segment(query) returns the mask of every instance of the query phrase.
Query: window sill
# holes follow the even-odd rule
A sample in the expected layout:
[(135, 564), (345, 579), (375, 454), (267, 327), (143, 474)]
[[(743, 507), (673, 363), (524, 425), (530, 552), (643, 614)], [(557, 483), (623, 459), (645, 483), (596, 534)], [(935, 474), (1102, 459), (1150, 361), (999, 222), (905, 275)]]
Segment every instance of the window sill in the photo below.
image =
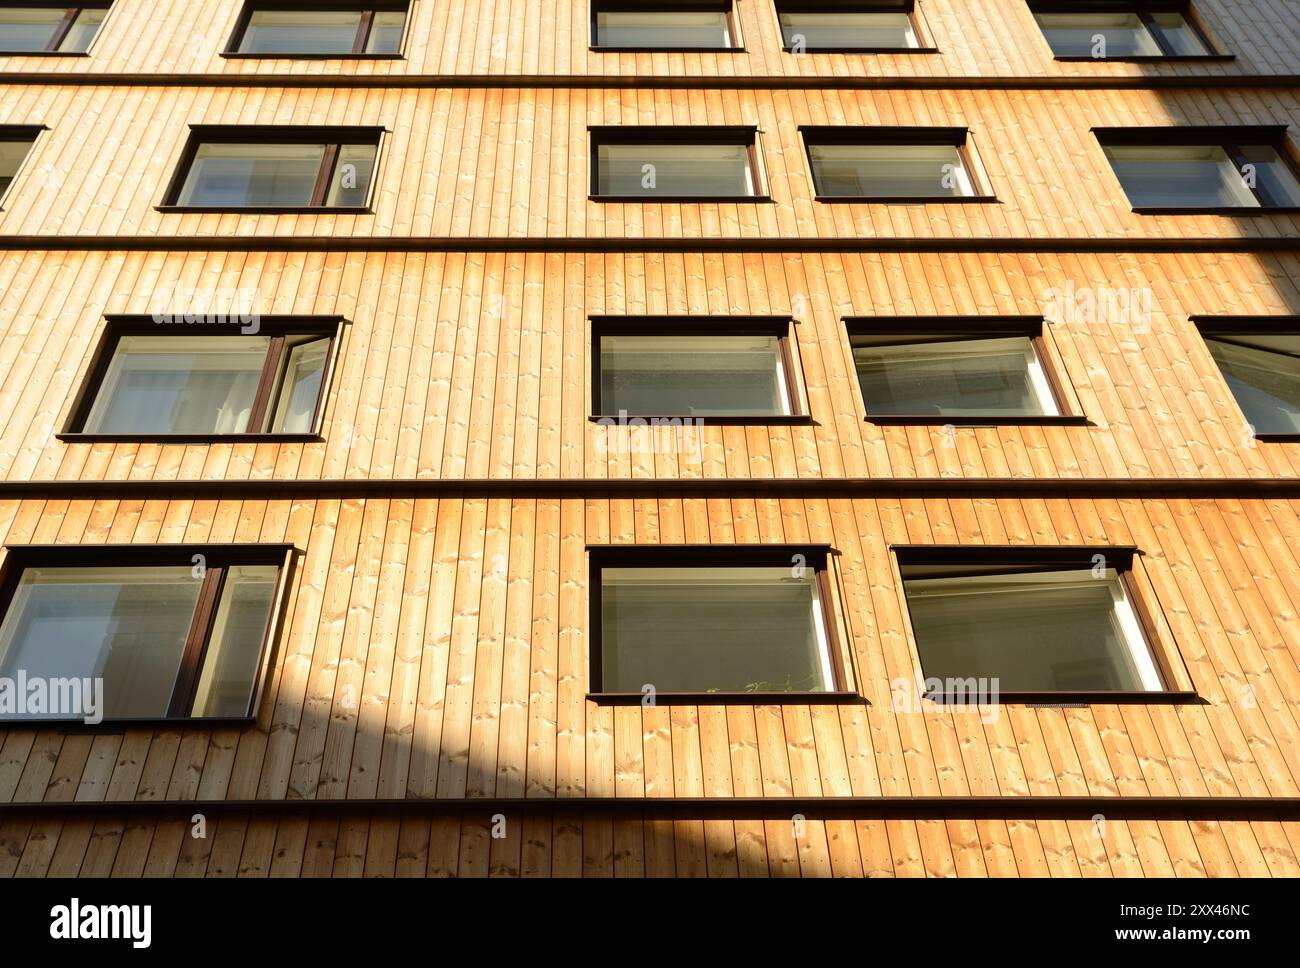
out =
[(1198, 216), (1209, 215), (1238, 217), (1243, 216), (1255, 217), (1273, 215), (1300, 214), (1300, 206), (1259, 207), (1234, 206), (1232, 207), (1210, 207), (1206, 208), (1186, 207), (1133, 207), (1133, 213), (1141, 215), (1194, 215)]
[(1081, 62), (1140, 63), (1145, 64), (1166, 62), (1177, 63), (1216, 62), (1220, 63), (1234, 61), (1237, 57), (1232, 54), (1211, 54), (1207, 55), (1143, 55), (1104, 57), (1096, 57), (1089, 55), (1056, 55), (1054, 59), (1061, 62)]
[[(794, 705), (866, 703), (865, 699), (857, 693), (843, 692), (796, 693), (740, 692), (704, 692), (700, 693), (655, 693), (654, 707), (677, 705)], [(646, 697), (640, 693), (587, 693), (586, 700), (601, 705), (637, 706), (642, 704)]]
[(351, 215), (374, 214), (370, 207), (325, 207), (283, 206), (201, 206), (157, 205), (154, 210), (162, 213), (197, 214), (214, 213), (229, 214), (273, 215), (278, 214)]
[(225, 59), (274, 60), (357, 60), (366, 61), (389, 60), (406, 60), (403, 54), (348, 53), (344, 54), (320, 53), (249, 53), (234, 51), (222, 51), (219, 56)]
[(613, 414), (589, 415), (587, 419), (590, 423), (598, 424), (602, 421), (616, 421), (612, 426), (623, 426), (630, 420), (651, 421), (698, 421), (702, 424), (755, 426), (770, 425), (809, 425), (814, 424), (813, 418), (806, 414), (735, 415), (684, 414), (678, 415)]
[(652, 204), (671, 203), (675, 204), (696, 203), (770, 203), (774, 200), (767, 195), (727, 196), (694, 195), (652, 196), (602, 195), (588, 194), (588, 201), (600, 203), (639, 203)]
[(153, 718), (107, 719), (95, 724), (87, 724), (81, 718), (59, 719), (0, 719), (0, 729), (13, 728), (32, 730), (57, 729), (66, 734), (77, 733), (98, 734), (136, 729), (170, 730), (199, 728), (214, 729), (248, 728), (256, 725), (256, 716), (243, 717), (183, 718)]
[[(1067, 705), (1150, 704), (1201, 704), (1205, 703), (1195, 691), (1042, 691), (1038, 692), (999, 692), (995, 701), (998, 705), (1021, 704), (1045, 706)], [(970, 694), (934, 693), (922, 697), (939, 705), (957, 707), (987, 705), (993, 704), (978, 697), (972, 698)]]
[(922, 415), (869, 415), (865, 417), (866, 422), (884, 426), (954, 426), (973, 427), (1024, 426), (1094, 426), (1086, 416), (1076, 415), (1002, 416), (975, 416), (963, 415), (944, 416)]
[(745, 53), (747, 48), (741, 47), (635, 47), (590, 45), (589, 50), (596, 53), (694, 53)]
[(937, 54), (941, 51), (936, 47), (813, 47), (806, 47), (799, 51), (789, 46), (783, 46), (781, 51), (799, 56), (810, 54), (864, 54), (868, 55), (887, 54)]
[(824, 203), (882, 204), (991, 204), (998, 203), (997, 197), (990, 195), (958, 196), (949, 197), (941, 196), (835, 196), (815, 195), (813, 200)]
[(56, 439), (68, 443), (99, 443), (103, 442), (124, 443), (191, 444), (238, 443), (295, 443), (318, 442), (325, 439), (322, 435), (313, 433), (202, 434), (114, 434), (65, 432), (55, 434)]
[(70, 51), (62, 51), (35, 50), (31, 51), (8, 51), (0, 53), (0, 57), (90, 57), (90, 52)]
[(1300, 442), (1300, 432), (1293, 433), (1257, 433), (1253, 435), (1253, 439), (1263, 442), (1270, 443), (1281, 443)]

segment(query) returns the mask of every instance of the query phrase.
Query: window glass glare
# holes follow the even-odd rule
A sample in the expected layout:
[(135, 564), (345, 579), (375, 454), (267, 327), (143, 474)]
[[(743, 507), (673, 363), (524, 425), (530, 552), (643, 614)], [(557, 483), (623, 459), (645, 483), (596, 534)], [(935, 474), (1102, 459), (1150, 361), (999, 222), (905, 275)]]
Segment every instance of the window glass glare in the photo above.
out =
[(955, 145), (941, 144), (934, 145), (810, 144), (809, 151), (816, 193), (824, 197), (969, 197), (976, 193), (961, 152)]
[(181, 206), (232, 207), (272, 206), (279, 207), (307, 207), (311, 203), (325, 148), (322, 144), (206, 143), (199, 145), (177, 201)]
[(60, 51), (82, 53), (87, 51), (107, 13), (106, 9), (86, 9), (79, 12), (68, 33), (60, 45)]
[(814, 50), (821, 49), (900, 49), (920, 47), (911, 19), (906, 13), (878, 12), (816, 12), (793, 11), (779, 13), (784, 46), (794, 49)]
[(330, 207), (364, 207), (369, 193), (377, 146), (373, 144), (346, 144), (340, 146), (326, 203)]
[(602, 691), (638, 693), (649, 683), (659, 692), (822, 692), (835, 688), (821, 602), (813, 569), (795, 578), (790, 568), (766, 567), (705, 568), (628, 568), (601, 569)]
[(366, 52), (372, 54), (395, 54), (400, 52), (402, 36), (405, 24), (406, 13), (399, 11), (379, 11), (374, 13), (370, 33), (367, 41)]
[(777, 336), (603, 336), (600, 341), (601, 411), (607, 415), (624, 411), (633, 415), (766, 415), (789, 413), (781, 346)]
[(242, 717), (248, 715), (250, 701), (257, 678), (265, 631), (278, 579), (278, 568), (271, 565), (241, 565), (227, 568), (221, 597), (199, 679), (193, 710), (195, 717)]
[(595, 46), (658, 49), (691, 48), (728, 48), (733, 46), (728, 13), (724, 11), (679, 11), (632, 10), (628, 11), (597, 11)]
[(1256, 434), (1300, 434), (1300, 336), (1291, 334), (1262, 336), (1233, 334), (1221, 337), (1206, 336), (1206, 343), (1240, 409)]
[(1198, 208), (1221, 207), (1259, 207), (1259, 202), (1224, 149), (1216, 145), (1186, 146), (1106, 146), (1105, 150), (1133, 207), (1179, 207)]
[(312, 431), (330, 344), (329, 338), (309, 338), (286, 349), (287, 359), (281, 381), (278, 402), (269, 430), (278, 433), (308, 433)]
[(597, 191), (599, 195), (655, 197), (694, 196), (746, 197), (756, 194), (749, 146), (742, 144), (635, 144), (613, 143), (599, 145), (597, 155), (598, 172)]

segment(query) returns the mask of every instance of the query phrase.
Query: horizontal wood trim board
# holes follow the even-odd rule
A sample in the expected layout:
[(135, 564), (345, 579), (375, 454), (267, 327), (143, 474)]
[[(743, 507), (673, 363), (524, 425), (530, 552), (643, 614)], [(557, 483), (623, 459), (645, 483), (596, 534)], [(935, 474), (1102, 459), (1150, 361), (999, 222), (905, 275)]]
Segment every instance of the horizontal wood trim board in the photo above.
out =
[(1300, 820), (1300, 798), (1226, 797), (932, 797), (687, 797), (677, 798), (585, 797), (389, 799), (318, 799), (166, 801), (55, 801), (0, 804), (0, 817), (116, 814), (135, 818), (160, 815), (187, 822), (196, 814), (211, 815), (237, 813), (306, 815), (325, 813), (423, 815), (593, 814), (651, 819), (743, 819), (788, 820), (797, 814), (807, 819), (1090, 819), (1098, 815), (1109, 819), (1268, 820)]
[(729, 76), (695, 75), (449, 75), (237, 74), (144, 74), (15, 72), (0, 75), (0, 85), (46, 84), (127, 87), (354, 88), (597, 89), (879, 89), (1057, 90), (1062, 89), (1182, 89), (1287, 88), (1300, 87), (1300, 74), (1244, 74), (1087, 77), (1083, 76), (1049, 77), (897, 76), (791, 76), (769, 75)]
[[(119, 252), (448, 252), (607, 254), (676, 253), (776, 254), (791, 253), (1177, 253), (1263, 253), (1300, 251), (1300, 237), (1204, 238), (932, 238), (910, 237), (811, 238), (791, 237), (745, 238), (454, 237), (270, 236), (108, 236), (36, 235), (28, 236), (0, 236), (0, 251)], [(747, 204), (744, 199), (726, 204)]]
[(381, 497), (514, 497), (623, 498), (643, 496), (686, 497), (910, 497), (914, 496), (987, 497), (1141, 497), (1200, 498), (1300, 498), (1300, 479), (1276, 478), (1148, 479), (1085, 478), (773, 478), (641, 479), (631, 478), (357, 479), (161, 480), (95, 481), (83, 480), (0, 481), (0, 498), (96, 499), (165, 498), (251, 499)]

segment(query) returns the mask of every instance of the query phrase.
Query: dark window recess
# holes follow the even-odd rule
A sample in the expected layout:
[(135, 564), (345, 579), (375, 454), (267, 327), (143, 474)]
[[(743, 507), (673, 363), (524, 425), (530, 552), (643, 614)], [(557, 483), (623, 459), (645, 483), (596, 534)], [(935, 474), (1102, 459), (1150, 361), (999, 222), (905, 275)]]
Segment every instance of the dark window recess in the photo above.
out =
[(852, 319), (846, 321), (854, 364), (868, 420), (937, 423), (969, 423), (1030, 422), (1079, 417), (1069, 412), (1064, 391), (1046, 348), (1042, 319), (924, 318)]
[(400, 53), (408, 6), (407, 2), (319, 2), (307, 5), (280, 0), (264, 1), (245, 4), (228, 52), (252, 56), (327, 57), (395, 56)]
[(68, 433), (120, 438), (215, 438), (244, 435), (313, 435), (327, 391), (326, 385), (339, 323), (260, 319), (254, 332), (242, 332), (237, 317), (226, 323), (186, 324), (180, 319), (169, 325), (134, 318), (111, 320), (75, 409)]
[(1247, 422), (1257, 436), (1300, 439), (1300, 318), (1245, 318), (1239, 321), (1209, 318), (1198, 321), (1198, 327), (1209, 351)]
[(719, 51), (739, 49), (741, 45), (731, 0), (591, 0), (591, 35), (593, 48), (612, 50), (685, 51)]
[(730, 417), (790, 417), (799, 413), (789, 337), (790, 319), (765, 318), (720, 320), (704, 317), (696, 319), (673, 318), (646, 320), (611, 318), (593, 319), (593, 411), (595, 415)]
[(71, 54), (86, 53), (108, 11), (109, 2), (68, 5), (61, 3), (49, 3), (42, 0), (28, 0), (20, 3), (6, 3), (0, 6), (0, 53), (54, 53)]
[(759, 198), (762, 194), (754, 127), (640, 127), (591, 128), (592, 195), (598, 199), (636, 201), (678, 201)]
[[(61, 700), (50, 699), (44, 710), (17, 707), (0, 712), (0, 720), (69, 720), (101, 717), (107, 721), (179, 719), (242, 719), (250, 717), (268, 655), (280, 585), (290, 549), (280, 545), (234, 546), (100, 546), (10, 546), (0, 587), (4, 619), (0, 627), (0, 678), (44, 682), (48, 697), (74, 689), (84, 697), (81, 709), (55, 708)], [(102, 708), (87, 708), (96, 687), (83, 685), (97, 679), (102, 681)]]
[(966, 128), (880, 127), (841, 127), (802, 127), (816, 196), (821, 201), (942, 201), (985, 198), (967, 142)]
[(812, 0), (776, 0), (776, 9), (784, 47), (793, 52), (863, 52), (918, 51), (924, 47), (914, 16), (914, 4), (907, 0)]
[(1161, 211), (1236, 211), (1300, 209), (1300, 174), (1282, 128), (1221, 128), (1111, 128), (1094, 130), (1130, 202), (1136, 210)]
[(1056, 57), (1079, 59), (1151, 60), (1170, 58), (1214, 57), (1217, 53), (1190, 16), (1187, 3), (1156, 0), (1124, 0), (1120, 2), (1054, 2), (1048, 0), (1032, 4), (1034, 15)]
[(286, 128), (260, 127), (212, 129), (194, 128), (177, 173), (165, 197), (164, 207), (223, 210), (301, 211), (315, 209), (362, 210), (368, 203), (381, 130), (373, 128)]
[(1132, 577), (1133, 548), (999, 548), (931, 546), (896, 548), (913, 635), (925, 678), (951, 682), (984, 681), (1005, 696), (1029, 694), (1155, 693), (1169, 691), (1171, 676), (1153, 647), (1154, 625)]
[(842, 693), (845, 689), (833, 610), (833, 594), (825, 546), (741, 546), (721, 547), (591, 548), (592, 693), (641, 697), (647, 688), (662, 697)]
[(0, 198), (7, 191), (29, 153), (40, 130), (39, 128), (15, 126), (13, 127), (0, 127)]

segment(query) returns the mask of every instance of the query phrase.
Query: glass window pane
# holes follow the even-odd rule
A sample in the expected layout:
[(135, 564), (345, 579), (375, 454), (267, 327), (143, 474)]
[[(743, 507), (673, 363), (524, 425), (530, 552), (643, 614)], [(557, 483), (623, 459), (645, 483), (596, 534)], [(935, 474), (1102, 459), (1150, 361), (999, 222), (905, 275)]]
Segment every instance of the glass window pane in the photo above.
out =
[(1155, 691), (1161, 688), (1152, 659), (1116, 571), (1107, 568), (1102, 577), (1093, 577), (1090, 570), (965, 575), (953, 578), (905, 578), (905, 593), (922, 668), (926, 677), (997, 679), (999, 691)]
[(1234, 336), (1221, 339), (1207, 336), (1206, 343), (1244, 415), (1257, 433), (1300, 433), (1300, 335), (1259, 337), (1251, 335)]
[(1194, 56), (1207, 55), (1212, 53), (1195, 30), (1181, 13), (1171, 12), (1167, 13), (1152, 13), (1152, 19), (1174, 55), (1183, 56)]
[(24, 570), (0, 631), (0, 676), (14, 678), (20, 669), (30, 678), (103, 678), (104, 718), (163, 717), (167, 712), (201, 584), (188, 565), (167, 567), (78, 568), (29, 568)]
[(596, 14), (596, 46), (656, 49), (681, 48), (728, 48), (732, 46), (728, 15), (723, 11), (668, 11), (638, 10), (634, 11), (601, 11)]
[(805, 12), (800, 11), (779, 14), (784, 46), (808, 50), (827, 49), (895, 49), (916, 48), (920, 46), (910, 18), (906, 13), (874, 12)]
[(819, 692), (834, 689), (821, 605), (814, 573), (809, 569), (803, 578), (794, 578), (789, 567), (678, 568), (605, 568), (601, 570), (603, 691), (637, 693), (648, 683), (659, 692)]
[(252, 12), (239, 49), (243, 53), (262, 54), (349, 54), (353, 51), (361, 18), (361, 11), (319, 11), (260, 10)]
[(749, 196), (755, 193), (748, 146), (739, 144), (603, 144), (598, 146), (598, 170), (597, 193), (601, 195), (654, 197), (695, 196)]
[(346, 144), (340, 146), (337, 160), (326, 202), (329, 207), (362, 207), (366, 204), (372, 177), (377, 146), (373, 144)]
[(967, 197), (976, 194), (960, 151), (953, 145), (887, 145), (811, 144), (809, 150), (816, 193), (826, 197)]
[(4, 193), (12, 182), (29, 151), (33, 142), (29, 140), (0, 141), (0, 194)]
[(788, 413), (780, 339), (775, 336), (603, 336), (600, 341), (601, 411), (607, 415), (624, 411), (632, 415), (767, 415)]
[(1259, 203), (1222, 147), (1215, 145), (1193, 146), (1106, 146), (1105, 150), (1133, 207), (1153, 207), (1162, 208), (1259, 207)]
[(1142, 56), (1162, 56), (1162, 51), (1137, 15), (1132, 13), (1036, 13), (1035, 15), (1054, 54), (1061, 56), (1123, 57)]
[(101, 9), (80, 11), (69, 31), (60, 45), (59, 50), (65, 52), (83, 52), (87, 51), (108, 11)]
[(255, 566), (232, 566), (227, 569), (221, 597), (199, 679), (193, 711), (195, 717), (240, 717), (248, 715), (250, 702), (259, 669), (259, 662), (268, 618), (278, 578), (278, 567), (270, 565)]
[(287, 357), (279, 387), (279, 396), (275, 412), (269, 428), (271, 432), (286, 433), (309, 433), (312, 429), (326, 362), (331, 341), (327, 338), (313, 338), (288, 348)]
[(381, 11), (374, 13), (369, 37), (367, 43), (366, 52), (373, 54), (399, 54), (406, 15), (403, 11)]
[(234, 207), (263, 206), (305, 207), (310, 205), (325, 149), (323, 144), (204, 143), (199, 145), (177, 201), (181, 206)]
[(1059, 413), (1029, 337), (954, 340), (950, 337), (924, 343), (907, 336), (851, 337), (852, 352), (868, 416), (1039, 416)]
[(172, 337), (128, 336), (119, 340), (82, 431), (90, 433), (172, 434), (244, 433), (269, 344), (268, 336), (238, 336)]
[(1300, 183), (1293, 168), (1282, 158), (1277, 149), (1270, 145), (1241, 145), (1240, 150), (1247, 163), (1253, 166), (1252, 176), (1257, 190), (1263, 197), (1266, 205), (1278, 207), (1300, 207)]
[(0, 8), (0, 52), (21, 52), (45, 50), (66, 12), (65, 8), (30, 8)]

